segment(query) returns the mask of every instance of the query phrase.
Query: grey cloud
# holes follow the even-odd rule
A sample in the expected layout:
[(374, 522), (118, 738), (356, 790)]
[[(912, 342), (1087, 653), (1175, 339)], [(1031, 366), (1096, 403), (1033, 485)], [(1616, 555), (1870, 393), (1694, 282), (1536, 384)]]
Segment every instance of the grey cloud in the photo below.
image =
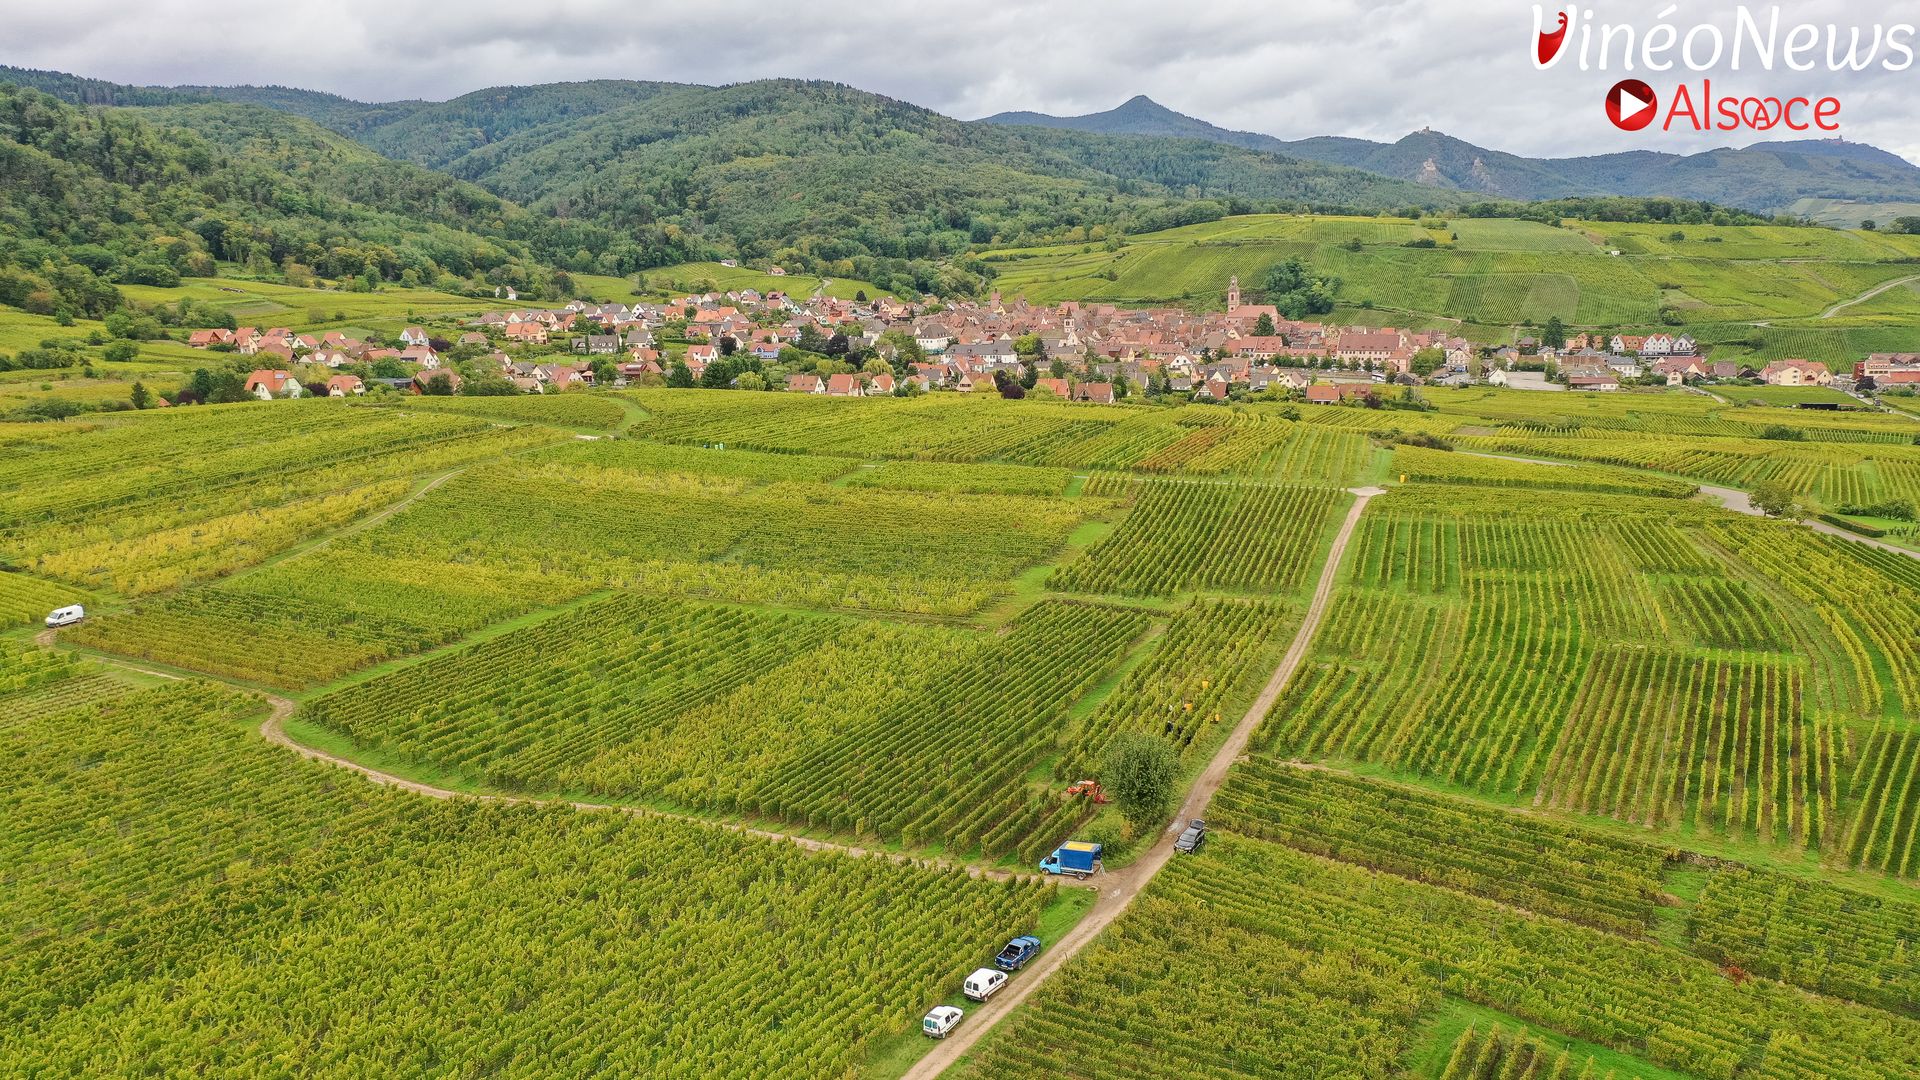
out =
[[(718, 83), (774, 76), (830, 78), (967, 118), (1013, 108), (1073, 114), (1108, 108), (1137, 93), (1219, 124), (1293, 138), (1330, 134), (1390, 140), (1425, 125), (1486, 146), (1530, 155), (1561, 156), (1640, 148), (1683, 151), (1756, 141), (1752, 133), (1619, 133), (1604, 120), (1601, 99), (1619, 72), (1534, 71), (1528, 59), (1533, 7), (1510, 0), (1331, 0), (1276, 4), (1268, 0), (1059, 0), (1014, 4), (951, 0), (820, 0), (801, 7), (735, 0), (680, 4), (569, 0), (542, 6), (479, 0), (454, 5), (408, 0), (320, 0), (304, 5), (239, 5), (213, 0), (167, 0), (135, 9), (122, 2), (0, 0), (0, 61), (140, 83), (276, 83), (330, 91), (359, 99), (445, 98), (490, 86), (606, 77)], [(1719, 73), (1716, 88), (1742, 94), (1835, 93), (1845, 101), (1842, 135), (1920, 159), (1920, 71), (1899, 73)], [(1920, 8), (1910, 2), (1867, 9), (1845, 0), (1804, 0), (1782, 11), (1786, 22), (1920, 23)], [(1666, 3), (1608, 3), (1605, 19), (1650, 26)], [(1732, 4), (1684, 4), (1683, 21), (1731, 21)], [(1680, 78), (1675, 72), (1646, 78), (1664, 93)]]

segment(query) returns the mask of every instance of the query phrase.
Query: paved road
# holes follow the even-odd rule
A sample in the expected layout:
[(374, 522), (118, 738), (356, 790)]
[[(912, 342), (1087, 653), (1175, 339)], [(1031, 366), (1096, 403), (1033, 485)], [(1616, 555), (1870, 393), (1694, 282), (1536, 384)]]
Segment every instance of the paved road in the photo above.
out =
[[(1809, 518), (1801, 521), (1803, 525), (1817, 532), (1884, 550), (1911, 558), (1920, 559), (1920, 551), (1905, 548), (1855, 533), (1816, 519)], [(1701, 492), (1719, 499), (1725, 508), (1735, 512), (1752, 516), (1764, 517), (1763, 512), (1753, 506), (1748, 493), (1735, 489), (1703, 484), (1699, 486)]]
[[(1920, 552), (1861, 535), (1809, 517), (1800, 523), (1816, 532), (1873, 547), (1911, 558), (1920, 559)], [(1725, 509), (1748, 516), (1765, 517), (1764, 513), (1753, 506), (1748, 493), (1735, 489), (1695, 482), (1700, 492), (1718, 499)], [(1547, 466), (1557, 467), (1575, 463), (1482, 452), (1459, 451), (1465, 455)]]
[(1039, 957), (988, 1002), (971, 1006), (957, 1031), (940, 1041), (904, 1076), (904, 1080), (931, 1080), (959, 1060), (984, 1035), (1125, 910), (1173, 855), (1172, 843), (1186, 819), (1205, 816), (1209, 803), (1225, 780), (1231, 766), (1242, 755), (1251, 736), (1304, 659), (1329, 603), (1341, 560), (1367, 503), (1385, 489), (1355, 489), (1356, 499), (1338, 531), (1322, 569), (1316, 588), (1300, 627), (1264, 689), (1193, 784), (1176, 818), (1145, 854), (1127, 868), (1097, 876), (1099, 896), (1090, 912), (1061, 940), (1048, 946)]

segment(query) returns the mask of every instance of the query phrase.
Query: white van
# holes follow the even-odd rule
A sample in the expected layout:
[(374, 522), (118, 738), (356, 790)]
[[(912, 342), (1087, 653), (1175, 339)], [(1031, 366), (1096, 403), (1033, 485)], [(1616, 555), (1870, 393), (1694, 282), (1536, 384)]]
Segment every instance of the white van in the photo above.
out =
[(1005, 972), (990, 968), (976, 969), (963, 983), (963, 993), (969, 999), (984, 1002), (1006, 984), (1008, 976)]
[(923, 1019), (923, 1033), (929, 1037), (937, 1039), (944, 1039), (965, 1015), (958, 1007), (943, 1005), (934, 1007)]
[(56, 628), (71, 625), (82, 621), (85, 617), (85, 611), (83, 605), (72, 605), (54, 610), (45, 618), (45, 625), (49, 628)]

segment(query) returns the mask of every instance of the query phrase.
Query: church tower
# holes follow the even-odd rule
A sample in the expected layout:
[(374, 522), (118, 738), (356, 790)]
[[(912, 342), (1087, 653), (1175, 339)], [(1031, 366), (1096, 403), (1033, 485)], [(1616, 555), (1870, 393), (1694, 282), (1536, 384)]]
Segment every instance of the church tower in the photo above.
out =
[(1236, 274), (1230, 278), (1230, 284), (1227, 293), (1227, 308), (1230, 313), (1241, 306), (1241, 295)]

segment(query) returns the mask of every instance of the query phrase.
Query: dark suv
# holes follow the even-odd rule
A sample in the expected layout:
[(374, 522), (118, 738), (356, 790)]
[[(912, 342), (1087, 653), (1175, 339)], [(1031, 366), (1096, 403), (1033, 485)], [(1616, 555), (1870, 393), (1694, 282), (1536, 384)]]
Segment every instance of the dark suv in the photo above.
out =
[(1201, 847), (1206, 835), (1206, 822), (1202, 819), (1192, 819), (1186, 828), (1177, 839), (1174, 845), (1176, 851), (1186, 853), (1194, 853)]

